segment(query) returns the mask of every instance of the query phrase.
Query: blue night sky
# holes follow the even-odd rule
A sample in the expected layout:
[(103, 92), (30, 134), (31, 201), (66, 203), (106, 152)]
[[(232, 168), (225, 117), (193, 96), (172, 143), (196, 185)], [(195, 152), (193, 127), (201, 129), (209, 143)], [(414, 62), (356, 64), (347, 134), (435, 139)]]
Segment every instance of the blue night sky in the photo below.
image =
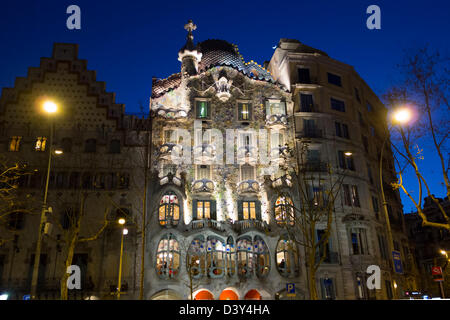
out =
[[(199, 28), (194, 32), (195, 42), (210, 39), (223, 39), (237, 45), (245, 60), (254, 60), (260, 64), (269, 59), (280, 38), (295, 38), (308, 45), (325, 51), (333, 58), (354, 66), (356, 70), (379, 96), (396, 80), (396, 64), (400, 63), (403, 51), (427, 44), (448, 54), (450, 25), (449, 13), (450, 5), (448, 1), (404, 1), (331, 1), (327, 0), (305, 1), (156, 1), (101, 1), (59, 0), (19, 1), (2, 1), (0, 13), (0, 87), (12, 87), (16, 76), (26, 76), (28, 66), (38, 66), (40, 57), (51, 57), (53, 42), (79, 43), (79, 58), (88, 60), (88, 69), (97, 70), (97, 79), (106, 82), (107, 91), (116, 92), (116, 102), (126, 104), (127, 112), (139, 112), (139, 101), (146, 107), (151, 91), (151, 80), (153, 76), (164, 78), (180, 70), (177, 53), (185, 41), (186, 31), (182, 28), (189, 18), (193, 20)], [(432, 168), (437, 166), (437, 158), (432, 156), (425, 147), (426, 156), (421, 164), (429, 178), (436, 196), (443, 196), (444, 192), (439, 171)], [(74, 3), (81, 8), (81, 30), (67, 30), (66, 25), (66, 8)], [(374, 3), (381, 8), (381, 30), (367, 30), (366, 25), (366, 8)], [(413, 206), (403, 197), (404, 211), (409, 213)]]

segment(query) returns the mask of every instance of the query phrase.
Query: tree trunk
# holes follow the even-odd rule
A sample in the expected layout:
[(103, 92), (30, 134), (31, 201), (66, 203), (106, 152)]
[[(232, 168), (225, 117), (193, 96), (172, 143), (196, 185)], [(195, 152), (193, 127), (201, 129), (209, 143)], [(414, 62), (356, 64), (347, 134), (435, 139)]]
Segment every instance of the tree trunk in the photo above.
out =
[(308, 276), (309, 286), (310, 300), (316, 300), (320, 299), (318, 297), (316, 283), (316, 272), (317, 270), (315, 266), (315, 251), (313, 250), (309, 250), (308, 257), (308, 270), (309, 268)]
[(68, 298), (68, 290), (67, 281), (69, 277), (69, 275), (67, 272), (67, 268), (72, 265), (72, 262), (78, 233), (77, 231), (76, 234), (72, 234), (71, 240), (67, 249), (67, 253), (64, 266), (63, 275), (61, 281), (61, 300), (67, 300)]

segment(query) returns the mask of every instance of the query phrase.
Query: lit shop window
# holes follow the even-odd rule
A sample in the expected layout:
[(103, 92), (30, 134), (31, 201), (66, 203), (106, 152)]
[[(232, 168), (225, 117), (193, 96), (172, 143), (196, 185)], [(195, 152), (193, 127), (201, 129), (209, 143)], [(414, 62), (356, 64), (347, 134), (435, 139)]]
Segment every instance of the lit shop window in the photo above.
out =
[(38, 151), (45, 151), (47, 138), (43, 137), (39, 137), (36, 139), (35, 146), (35, 150)]
[(13, 151), (15, 152), (19, 151), (20, 147), (20, 142), (22, 137), (18, 136), (13, 136), (10, 141), (9, 147), (9, 151)]
[(178, 198), (176, 194), (172, 192), (168, 192), (161, 198), (159, 206), (159, 221), (160, 225), (177, 225), (179, 221), (180, 217), (180, 211), (179, 202)]
[(160, 277), (165, 279), (174, 277), (178, 274), (180, 263), (180, 258), (179, 245), (177, 241), (172, 234), (168, 234), (161, 239), (158, 246), (156, 264), (156, 269), (157, 273)]

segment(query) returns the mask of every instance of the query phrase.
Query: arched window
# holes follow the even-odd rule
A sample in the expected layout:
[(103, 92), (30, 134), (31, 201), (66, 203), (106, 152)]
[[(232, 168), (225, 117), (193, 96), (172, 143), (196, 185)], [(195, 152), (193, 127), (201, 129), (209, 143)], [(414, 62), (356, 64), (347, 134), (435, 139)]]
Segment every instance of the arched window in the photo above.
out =
[(252, 247), (252, 243), (251, 238), (245, 237), (238, 240), (237, 243), (238, 270), (238, 275), (242, 277), (250, 277), (253, 272), (254, 259)]
[(255, 236), (253, 244), (255, 256), (255, 270), (258, 277), (265, 277), (269, 273), (270, 267), (270, 257), (268, 248), (266, 244), (262, 238), (258, 236)]
[(223, 276), (225, 269), (225, 245), (220, 239), (213, 237), (208, 237), (207, 241), (206, 250), (206, 260), (208, 272), (208, 275), (213, 278), (218, 278)]
[(192, 276), (195, 279), (201, 278), (205, 273), (205, 246), (203, 237), (197, 237), (192, 241), (188, 250), (187, 267), (188, 275)]
[(294, 225), (294, 209), (292, 199), (288, 196), (279, 196), (276, 200), (274, 207), (275, 213), (275, 219), (278, 225), (283, 225), (287, 223), (291, 225)]
[(285, 277), (298, 276), (299, 270), (298, 255), (298, 251), (297, 246), (294, 241), (287, 239), (287, 237), (282, 237), (278, 242), (276, 250), (276, 260), (277, 268), (281, 275)]
[(160, 277), (165, 279), (174, 277), (178, 274), (180, 263), (180, 258), (179, 245), (177, 241), (172, 234), (168, 234), (163, 237), (160, 241), (158, 245), (157, 255), (156, 262), (156, 267), (157, 273)]
[(173, 192), (169, 192), (162, 196), (160, 201), (159, 208), (159, 221), (160, 225), (177, 225), (179, 221), (180, 217), (180, 213), (179, 200), (177, 195)]
[(228, 276), (232, 276), (235, 274), (236, 270), (236, 253), (235, 248), (234, 241), (232, 237), (228, 237), (226, 247), (226, 266), (227, 274)]

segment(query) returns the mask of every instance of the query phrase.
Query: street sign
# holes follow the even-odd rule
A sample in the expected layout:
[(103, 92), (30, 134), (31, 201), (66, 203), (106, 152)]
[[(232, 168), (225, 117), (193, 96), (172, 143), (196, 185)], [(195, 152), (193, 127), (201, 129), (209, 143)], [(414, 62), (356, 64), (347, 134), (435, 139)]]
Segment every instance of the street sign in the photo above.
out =
[(287, 283), (286, 286), (287, 296), (290, 297), (296, 296), (295, 289), (295, 284), (293, 283)]
[(402, 266), (401, 255), (399, 251), (397, 251), (393, 250), (392, 253), (394, 265), (395, 272), (398, 273), (403, 274), (403, 270)]
[(30, 298), (30, 294), (26, 295), (24, 295), (23, 298), (23, 300), (32, 300)]
[(432, 274), (433, 280), (437, 282), (438, 281), (442, 281), (444, 280), (442, 270), (442, 268), (437, 266), (433, 266), (435, 267), (432, 267)]

